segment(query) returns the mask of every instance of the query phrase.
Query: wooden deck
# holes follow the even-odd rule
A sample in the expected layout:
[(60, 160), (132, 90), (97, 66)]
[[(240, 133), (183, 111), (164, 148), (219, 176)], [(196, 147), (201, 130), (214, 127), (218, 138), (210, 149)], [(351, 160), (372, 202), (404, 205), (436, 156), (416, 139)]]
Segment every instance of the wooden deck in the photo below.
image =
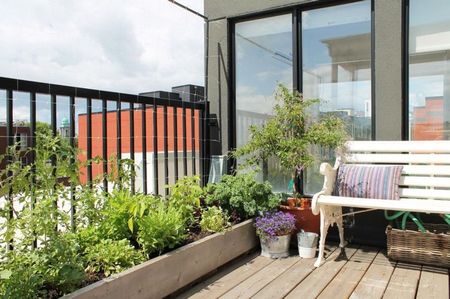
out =
[(342, 250), (330, 244), (326, 251), (326, 262), (317, 269), (313, 267), (314, 259), (300, 259), (297, 255), (285, 259), (273, 260), (259, 256), (259, 253), (254, 253), (238, 260), (179, 295), (175, 298), (334, 298), (432, 298), (449, 298), (449, 284), (448, 269), (392, 262), (388, 260), (384, 252), (376, 248), (349, 246)]

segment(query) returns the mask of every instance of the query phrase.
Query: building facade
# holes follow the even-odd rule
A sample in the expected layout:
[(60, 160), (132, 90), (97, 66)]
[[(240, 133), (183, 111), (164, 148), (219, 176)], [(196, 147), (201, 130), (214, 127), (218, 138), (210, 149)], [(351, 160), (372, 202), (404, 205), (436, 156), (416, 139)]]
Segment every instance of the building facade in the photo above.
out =
[[(251, 124), (261, 123), (271, 114), (276, 87), (280, 83), (299, 91), (309, 98), (319, 98), (322, 102), (311, 112), (319, 118), (322, 113), (334, 112), (345, 117), (349, 124), (351, 137), (356, 140), (433, 140), (450, 138), (450, 2), (446, 0), (363, 0), (355, 1), (339, 0), (260, 0), (256, 1), (222, 0), (205, 0), (204, 5), (207, 18), (207, 98), (210, 102), (211, 112), (217, 115), (220, 137), (212, 148), (222, 154), (245, 143), (248, 139), (247, 127)], [(367, 240), (353, 223), (363, 222), (366, 233), (372, 234), (375, 243), (384, 239), (384, 229), (386, 222), (381, 214), (359, 216), (355, 219), (347, 219), (354, 238)], [(322, 182), (313, 167), (307, 174), (304, 184), (307, 193), (312, 194), (320, 190)], [(269, 164), (269, 177), (276, 190), (284, 191), (287, 181), (279, 178), (276, 161)]]

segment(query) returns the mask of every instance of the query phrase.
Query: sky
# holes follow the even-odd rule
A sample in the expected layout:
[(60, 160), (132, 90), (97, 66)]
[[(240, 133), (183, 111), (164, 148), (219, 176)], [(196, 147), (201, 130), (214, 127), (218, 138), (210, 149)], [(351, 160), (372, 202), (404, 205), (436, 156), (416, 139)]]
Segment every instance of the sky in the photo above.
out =
[[(142, 92), (156, 90), (169, 90), (173, 86), (188, 84), (204, 85), (204, 20), (165, 0), (1, 0), (0, 35), (0, 76), (50, 83), (136, 94)], [(203, 0), (179, 0), (180, 2), (203, 14)]]

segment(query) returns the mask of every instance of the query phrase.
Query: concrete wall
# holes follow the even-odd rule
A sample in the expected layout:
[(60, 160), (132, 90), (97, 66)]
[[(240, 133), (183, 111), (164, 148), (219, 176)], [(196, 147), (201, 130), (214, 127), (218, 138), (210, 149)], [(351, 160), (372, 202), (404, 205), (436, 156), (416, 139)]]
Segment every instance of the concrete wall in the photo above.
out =
[[(399, 140), (402, 136), (402, 42), (401, 38), (402, 30), (402, 0), (373, 0), (375, 12), (375, 31), (373, 32), (375, 44), (375, 55), (374, 59), (375, 71), (374, 85), (375, 89), (375, 96), (372, 100), (375, 104), (374, 116), (376, 121), (375, 136), (377, 140)], [(225, 154), (228, 149), (228, 127), (230, 115), (228, 111), (229, 103), (228, 87), (231, 82), (229, 66), (228, 44), (229, 20), (235, 17), (242, 17), (249, 14), (280, 9), (301, 4), (313, 4), (317, 2), (323, 3), (327, 1), (309, 0), (260, 0), (256, 1), (228, 0), (204, 0), (205, 16), (210, 17), (208, 43), (209, 48), (208, 67), (208, 98), (211, 103), (211, 112), (218, 115), (218, 123), (221, 130), (221, 146), (212, 145), (222, 149), (212, 153), (215, 154)]]

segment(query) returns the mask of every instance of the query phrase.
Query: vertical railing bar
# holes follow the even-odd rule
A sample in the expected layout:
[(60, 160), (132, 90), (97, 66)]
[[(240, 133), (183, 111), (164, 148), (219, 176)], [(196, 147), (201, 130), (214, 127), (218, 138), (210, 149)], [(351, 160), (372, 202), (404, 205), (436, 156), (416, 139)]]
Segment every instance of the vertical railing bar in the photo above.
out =
[[(163, 105), (163, 121), (164, 141), (164, 166), (165, 186), (169, 185), (169, 174), (168, 155), (168, 117), (167, 112), (168, 114), (168, 109), (167, 105)], [(165, 188), (165, 195), (168, 196), (169, 192), (168, 188)]]
[[(70, 145), (72, 149), (75, 149), (75, 96), (70, 96), (69, 101), (70, 99), (70, 104), (69, 110), (70, 110), (69, 139)], [(70, 223), (72, 231), (75, 231), (76, 224), (75, 221), (75, 215), (76, 211), (75, 206), (75, 187), (74, 182), (70, 181), (71, 190), (70, 213)], [(72, 166), (75, 162), (75, 157), (73, 154), (70, 159)]]
[(153, 99), (153, 163), (154, 185), (154, 193), (157, 194), (159, 193), (159, 188), (158, 183), (159, 185), (158, 170), (158, 135), (157, 128), (158, 130), (157, 113), (157, 105), (155, 99)]
[(146, 194), (148, 193), (147, 186), (147, 148), (146, 127), (146, 104), (142, 103), (142, 132), (142, 146), (143, 176), (143, 193)]
[(196, 150), (195, 143), (195, 110), (192, 106), (190, 109), (191, 113), (191, 141), (192, 167), (192, 174), (195, 175), (196, 173), (196, 159), (195, 154)]
[(204, 129), (205, 146), (205, 150), (204, 155), (206, 160), (205, 161), (205, 185), (206, 185), (209, 179), (209, 171), (211, 163), (210, 138), (210, 132), (209, 128), (210, 120), (210, 109), (209, 102), (205, 100), (205, 116), (204, 123), (205, 131)]
[(174, 170), (175, 182), (178, 181), (179, 172), (178, 169), (178, 116), (177, 112), (178, 108), (174, 106), (173, 109), (173, 119), (174, 139)]
[(200, 173), (201, 183), (203, 187), (205, 184), (205, 141), (204, 137), (205, 131), (205, 107), (204, 105), (200, 107), (199, 112), (199, 142), (200, 150), (199, 148), (200, 170), (199, 168)]
[[(36, 159), (36, 93), (31, 91), (30, 96), (30, 135), (31, 133), (30, 140), (30, 146), (31, 150), (30, 152), (31, 174), (31, 209), (33, 210), (35, 206), (36, 202), (35, 192), (36, 180), (36, 163), (35, 165)], [(37, 239), (38, 238), (34, 237), (32, 244), (33, 249), (37, 248)]]
[[(8, 151), (12, 147), (14, 143), (13, 122), (13, 91), (8, 89), (6, 92), (6, 109), (7, 131), (7, 139)], [(14, 218), (13, 201), (13, 196), (11, 187), (8, 191), (8, 200), (10, 205), (9, 210), (9, 217), (8, 222)], [(8, 250), (13, 250), (13, 236), (8, 241)], [(13, 157), (9, 153), (7, 159), (8, 164), (13, 163)], [(8, 177), (13, 177), (11, 171), (8, 171)]]
[(116, 149), (117, 172), (117, 181), (119, 184), (119, 188), (122, 188), (122, 178), (120, 177), (122, 164), (121, 166), (122, 152), (121, 150), (122, 146), (122, 132), (121, 123), (122, 125), (121, 118), (121, 102), (120, 95), (119, 93), (119, 98), (117, 99), (116, 106), (116, 114), (117, 112), (116, 121), (116, 126), (117, 140), (116, 144), (117, 148)]
[(129, 110), (130, 116), (130, 158), (133, 162), (131, 165), (131, 171), (132, 175), (131, 180), (131, 188), (132, 194), (135, 194), (135, 146), (134, 125), (134, 104), (131, 100), (130, 103), (130, 112)]
[[(56, 104), (57, 97), (55, 93), (51, 93), (51, 128), (53, 137), (57, 137), (57, 102)], [(57, 179), (58, 181), (56, 170), (56, 155), (54, 154), (52, 155), (51, 156), (51, 164), (53, 168), (53, 176), (57, 183)], [(58, 210), (58, 199), (55, 199), (53, 203), (56, 211)], [(55, 231), (59, 230), (58, 229), (58, 222), (55, 226)]]
[(92, 187), (93, 178), (92, 167), (92, 101), (91, 97), (86, 99), (87, 129), (87, 160), (87, 177), (89, 186)]
[(186, 107), (183, 105), (182, 117), (183, 121), (182, 125), (183, 135), (183, 158), (184, 172), (184, 176), (186, 176), (188, 175), (187, 168), (187, 138), (186, 111)]
[(108, 166), (107, 161), (108, 163), (107, 144), (107, 101), (104, 97), (102, 100), (102, 158), (103, 180), (103, 188), (104, 192), (108, 193), (108, 178), (107, 180), (108, 172)]

